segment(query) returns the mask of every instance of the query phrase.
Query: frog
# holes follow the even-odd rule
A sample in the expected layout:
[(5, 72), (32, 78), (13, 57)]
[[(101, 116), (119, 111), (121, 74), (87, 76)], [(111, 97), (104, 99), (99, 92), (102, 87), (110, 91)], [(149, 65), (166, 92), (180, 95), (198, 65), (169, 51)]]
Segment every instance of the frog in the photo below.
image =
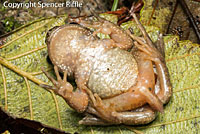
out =
[[(132, 15), (144, 37), (138, 37), (133, 35), (130, 30), (126, 31), (117, 25), (100, 17), (94, 16), (99, 21), (95, 21), (89, 17), (83, 17), (69, 18), (67, 24), (52, 29), (47, 33), (46, 42), (48, 50), (48, 54), (51, 61), (54, 66), (55, 74), (58, 80), (55, 80), (43, 67), (42, 70), (47, 77), (53, 84), (53, 86), (47, 85), (39, 85), (42, 87), (52, 90), (63, 98), (71, 108), (80, 113), (84, 113), (85, 117), (79, 121), (79, 124), (88, 125), (112, 125), (116, 124), (135, 125), (146, 124), (152, 121), (156, 118), (157, 112), (163, 113), (163, 105), (169, 102), (172, 94), (172, 86), (171, 86), (169, 73), (165, 62), (164, 53), (164, 42), (162, 38), (162, 34), (160, 34), (157, 43), (153, 43), (142, 25), (134, 13)], [(67, 79), (73, 77), (77, 86), (76, 91)], [(100, 39), (97, 35), (97, 33), (109, 34), (110, 38)], [(59, 73), (63, 73), (63, 80)], [(97, 29), (93, 32), (91, 28)]]

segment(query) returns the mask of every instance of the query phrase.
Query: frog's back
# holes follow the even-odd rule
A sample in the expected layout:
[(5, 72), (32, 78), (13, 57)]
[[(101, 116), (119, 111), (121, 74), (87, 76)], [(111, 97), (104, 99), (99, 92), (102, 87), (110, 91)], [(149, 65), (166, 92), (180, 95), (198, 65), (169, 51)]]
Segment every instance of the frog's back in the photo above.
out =
[(111, 49), (105, 52), (102, 56), (98, 58), (94, 64), (88, 83), (89, 88), (95, 93), (97, 93), (100, 97), (105, 98), (111, 97), (127, 91), (128, 89), (136, 83), (136, 81), (138, 74), (138, 69), (136, 61), (131, 53), (128, 52), (124, 50), (118, 49), (120, 48), (114, 48), (116, 49)]
[(94, 37), (92, 36), (90, 31), (78, 25), (74, 24), (66, 24), (66, 25), (59, 27), (56, 28), (52, 30), (49, 36), (47, 39), (48, 50), (49, 56), (53, 64), (57, 66), (61, 72), (64, 72), (67, 68), (68, 72), (68, 75), (73, 75), (77, 59), (78, 57), (79, 59), (79, 53), (82, 48), (86, 47), (88, 41), (94, 40)]

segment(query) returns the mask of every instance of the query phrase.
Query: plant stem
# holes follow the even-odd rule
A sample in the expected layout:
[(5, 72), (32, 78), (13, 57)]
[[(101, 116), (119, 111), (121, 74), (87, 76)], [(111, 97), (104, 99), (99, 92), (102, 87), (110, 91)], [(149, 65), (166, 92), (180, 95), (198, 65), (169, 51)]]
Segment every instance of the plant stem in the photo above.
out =
[(114, 0), (113, 5), (111, 11), (116, 11), (118, 3), (118, 0)]

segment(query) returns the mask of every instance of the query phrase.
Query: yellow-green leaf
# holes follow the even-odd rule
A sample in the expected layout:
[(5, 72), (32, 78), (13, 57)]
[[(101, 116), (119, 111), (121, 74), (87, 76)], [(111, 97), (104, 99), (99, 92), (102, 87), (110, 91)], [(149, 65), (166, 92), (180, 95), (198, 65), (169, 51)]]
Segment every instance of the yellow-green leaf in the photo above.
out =
[[(163, 114), (159, 114), (155, 121), (147, 125), (134, 127), (135, 126), (123, 126), (125, 125), (102, 127), (98, 126), (94, 127), (95, 126), (86, 127), (78, 124), (78, 122), (84, 115), (79, 114), (70, 108), (62, 98), (51, 93), (43, 89), (33, 82), (24, 77), (19, 75), (8, 68), (4, 67), (5, 63), (8, 62), (13, 65), (26, 72), (29, 72), (28, 76), (33, 76), (45, 82), (49, 82), (50, 83), (40, 69), (41, 66), (48, 68), (53, 75), (52, 65), (47, 62), (47, 53), (45, 41), (46, 32), (52, 27), (64, 24), (64, 22), (67, 16), (60, 16), (60, 17), (41, 19), (32, 23), (13, 33), (13, 34), (6, 38), (6, 43), (0, 48), (0, 56), (4, 58), (7, 62), (2, 62), (2, 58), (0, 58), (0, 63), (4, 65), (0, 66), (1, 73), (0, 74), (0, 106), (7, 110), (10, 113), (18, 117), (33, 119), (54, 127), (62, 129), (68, 132), (72, 132), (102, 134), (106, 133), (127, 134), (135, 132), (136, 133), (170, 133), (198, 133), (200, 128), (199, 124), (200, 118), (200, 104), (199, 99), (200, 95), (199, 90), (200, 80), (200, 50), (199, 45), (193, 44), (189, 41), (184, 41), (180, 42), (176, 36), (165, 36), (166, 54), (166, 60), (173, 88), (173, 95), (169, 103), (165, 107), (165, 111)], [(159, 30), (158, 28), (151, 26), (146, 28), (149, 33), (151, 38), (156, 41)], [(128, 22), (121, 25), (125, 29), (132, 27), (136, 35), (140, 34), (133, 22)]]

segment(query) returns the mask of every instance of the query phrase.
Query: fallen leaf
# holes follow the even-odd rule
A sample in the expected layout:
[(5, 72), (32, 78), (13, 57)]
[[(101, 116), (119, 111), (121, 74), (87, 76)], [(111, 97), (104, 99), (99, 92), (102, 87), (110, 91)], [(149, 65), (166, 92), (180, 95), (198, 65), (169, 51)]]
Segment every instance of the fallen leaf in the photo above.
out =
[[(200, 46), (189, 41), (184, 41), (180, 42), (176, 36), (165, 36), (165, 41), (166, 49), (165, 49), (167, 65), (169, 69), (173, 90), (173, 95), (170, 101), (166, 106), (163, 114), (159, 114), (155, 121), (147, 125), (139, 126), (127, 126), (121, 125), (104, 127), (96, 126), (83, 126), (78, 124), (78, 121), (84, 116), (71, 109), (61, 97), (56, 96), (52, 93), (45, 90), (37, 85), (42, 82), (50, 83), (44, 74), (41, 72), (40, 67), (48, 68), (50, 73), (53, 74), (52, 66), (47, 60), (47, 53), (45, 41), (46, 32), (52, 27), (64, 24), (65, 20), (68, 16), (62, 16), (45, 19), (42, 19), (35, 21), (15, 32), (6, 38), (6, 42), (0, 47), (0, 63), (2, 64), (0, 67), (1, 72), (0, 75), (0, 106), (10, 113), (18, 117), (35, 120), (47, 125), (64, 130), (67, 132), (73, 132), (98, 134), (105, 133), (126, 134), (135, 132), (136, 133), (195, 133), (199, 133), (200, 111), (200, 106), (199, 99), (200, 95), (199, 91), (200, 79)], [(153, 26), (146, 26), (146, 28), (149, 33), (151, 38), (156, 42), (159, 29)], [(137, 29), (133, 22), (127, 22), (122, 25), (124, 29), (131, 27)], [(22, 70), (19, 74), (12, 71), (13, 69)], [(139, 30), (133, 30), (138, 35), (140, 34)], [(10, 71), (10, 66), (14, 67)], [(26, 73), (26, 77), (22, 74)]]

